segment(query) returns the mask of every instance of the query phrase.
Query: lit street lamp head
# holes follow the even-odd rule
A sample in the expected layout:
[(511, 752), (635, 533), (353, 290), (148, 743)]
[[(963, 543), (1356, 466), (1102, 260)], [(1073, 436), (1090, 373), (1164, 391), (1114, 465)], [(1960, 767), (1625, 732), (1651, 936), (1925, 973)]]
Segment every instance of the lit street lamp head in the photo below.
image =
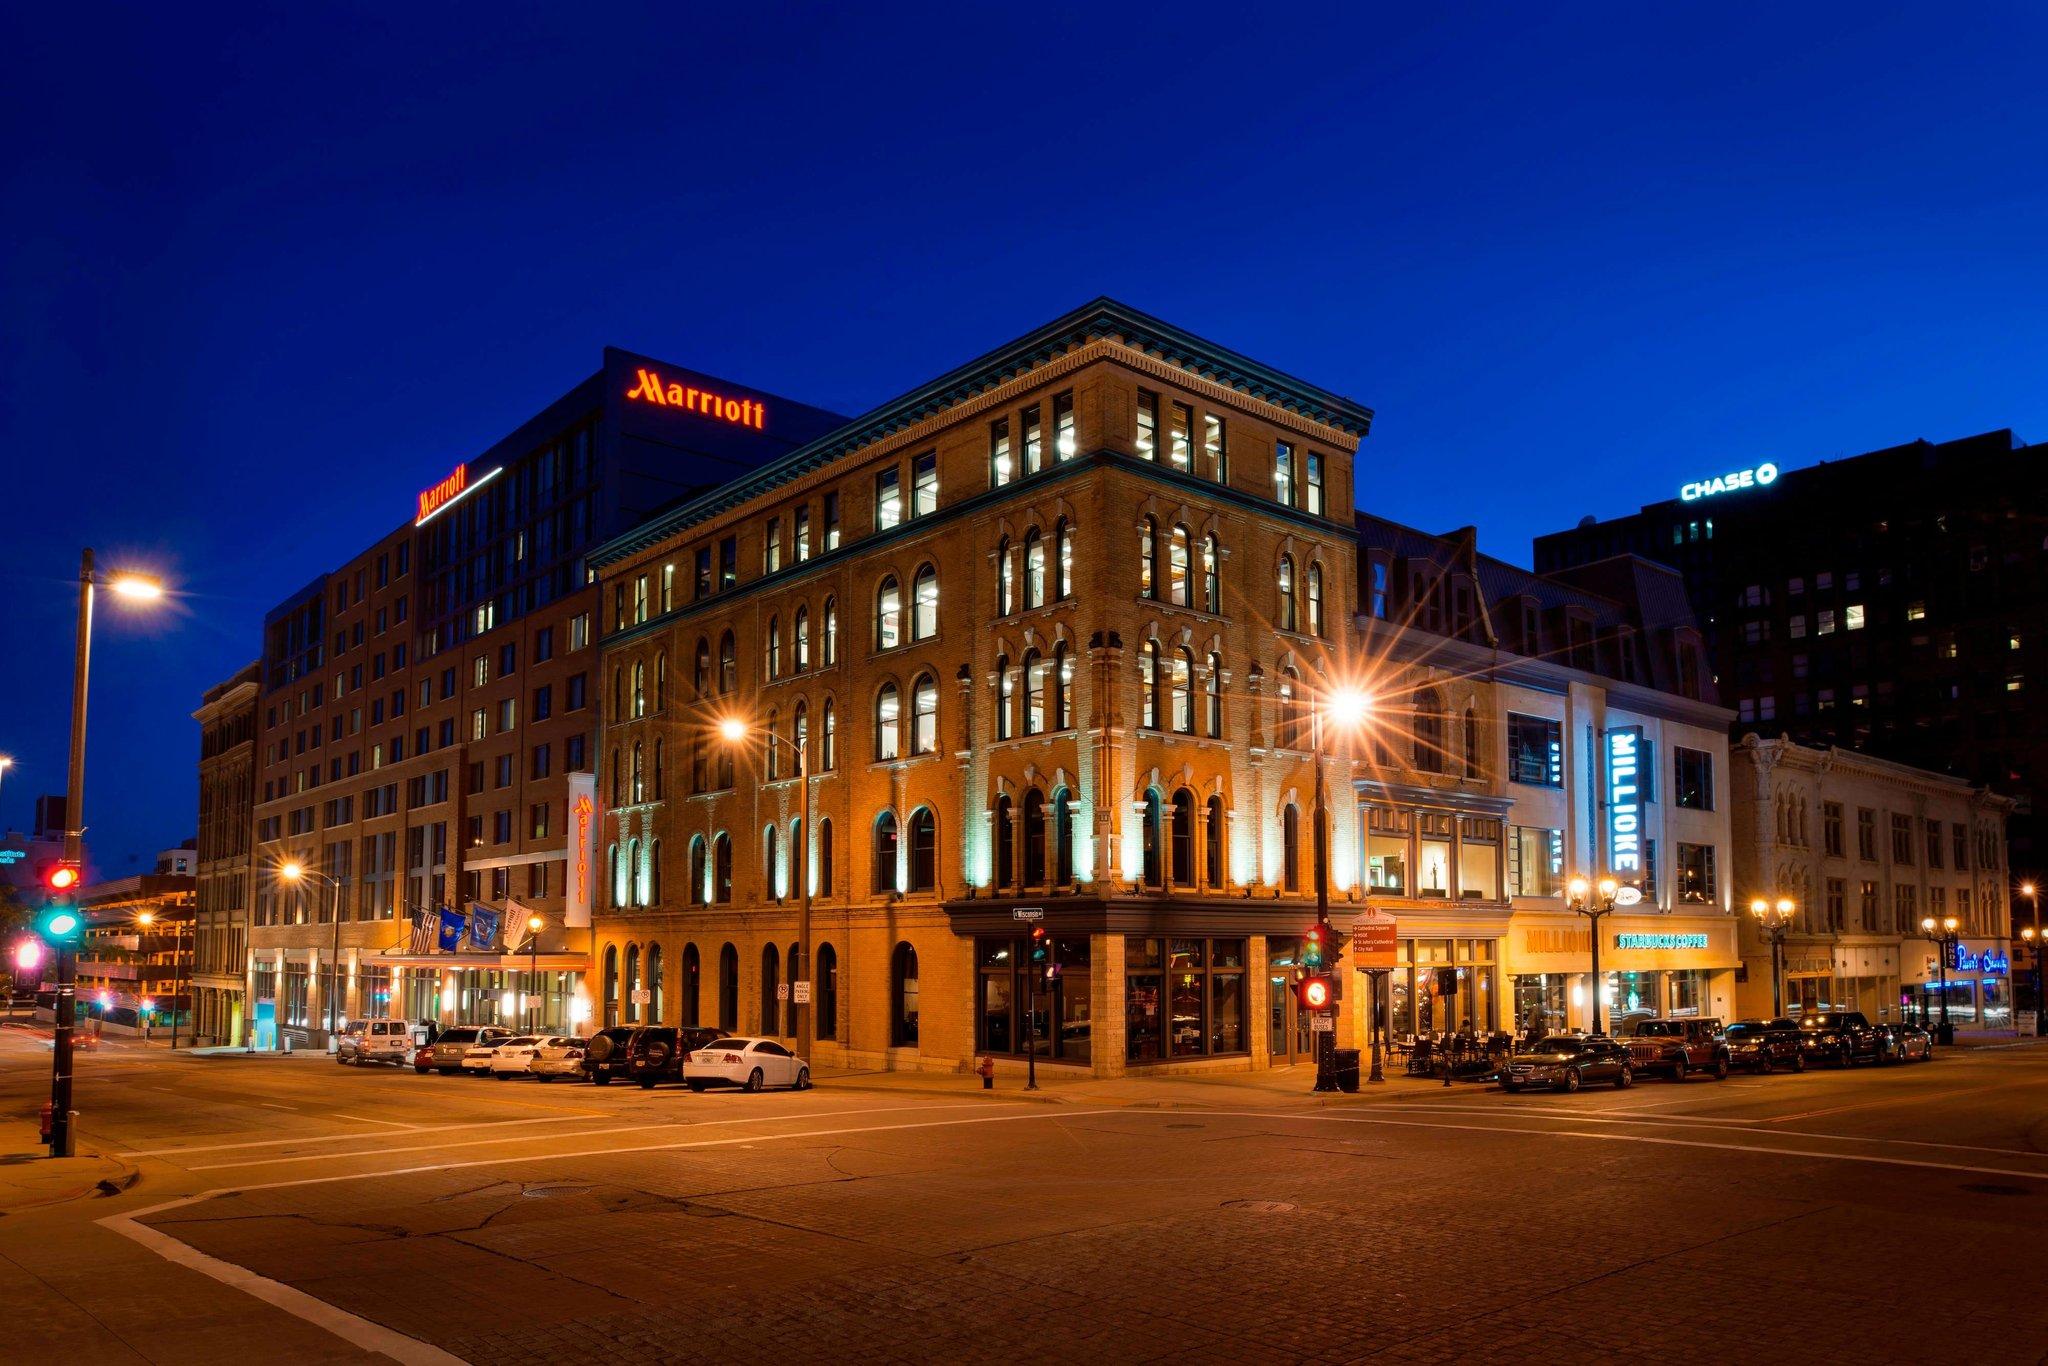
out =
[(143, 911), (138, 913), (136, 917), (137, 923), (143, 926), (148, 926), (153, 924), (155, 918), (153, 912), (147, 911)]
[(1598, 884), (1598, 889), (1603, 899), (1612, 900), (1619, 892), (1619, 883), (1614, 877), (1603, 877)]
[(1570, 879), (1567, 889), (1570, 897), (1575, 900), (1582, 900), (1589, 890), (1590, 884), (1586, 878), (1581, 876)]
[(530, 916), (527, 923), (529, 930), (537, 934), (543, 927), (543, 919), (538, 913)]
[(1344, 729), (1353, 729), (1363, 722), (1372, 710), (1372, 699), (1370, 694), (1351, 686), (1340, 686), (1330, 693), (1327, 704), (1327, 710), (1332, 723)]
[(748, 732), (748, 726), (744, 721), (736, 717), (728, 717), (719, 722), (719, 732), (722, 738), (730, 743), (736, 743), (745, 738)]
[(296, 860), (283, 863), (278, 870), (279, 876), (288, 881), (297, 882), (305, 876), (305, 866)]
[(1927, 917), (1922, 919), (1921, 926), (1924, 931), (1931, 934), (1936, 927), (1936, 921), (1931, 917)]
[(144, 602), (162, 599), (165, 591), (161, 582), (151, 576), (124, 572), (111, 577), (108, 585), (113, 592), (132, 601)]
[(1959, 919), (1951, 916), (1944, 919), (1943, 924), (1944, 930), (1952, 934), (1956, 931), (1959, 925)]
[(1752, 914), (1760, 919), (1768, 913), (1769, 905), (1763, 897), (1752, 898), (1749, 908)]
[[(2036, 895), (2036, 884), (2030, 881), (2021, 884), (2020, 891), (2022, 895), (2031, 898)], [(10, 761), (0, 756), (0, 767), (4, 767)]]
[(1795, 909), (1795, 904), (1790, 897), (1780, 897), (1776, 904), (1776, 909), (1779, 915), (1789, 917)]

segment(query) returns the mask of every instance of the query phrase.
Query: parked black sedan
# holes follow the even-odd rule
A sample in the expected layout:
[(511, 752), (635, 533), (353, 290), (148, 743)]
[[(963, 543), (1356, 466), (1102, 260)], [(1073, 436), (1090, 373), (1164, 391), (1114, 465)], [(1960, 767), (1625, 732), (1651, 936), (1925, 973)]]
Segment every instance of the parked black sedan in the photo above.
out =
[(1630, 1052), (1608, 1036), (1547, 1036), (1525, 1052), (1513, 1055), (1501, 1071), (1501, 1087), (1509, 1093), (1540, 1086), (1572, 1093), (1591, 1082), (1609, 1082), (1619, 1089), (1633, 1085), (1634, 1073)]
[(1734, 1066), (1762, 1074), (1780, 1068), (1802, 1073), (1806, 1068), (1806, 1046), (1797, 1022), (1788, 1017), (1768, 1020), (1751, 1019), (1737, 1022), (1728, 1026), (1725, 1034)]

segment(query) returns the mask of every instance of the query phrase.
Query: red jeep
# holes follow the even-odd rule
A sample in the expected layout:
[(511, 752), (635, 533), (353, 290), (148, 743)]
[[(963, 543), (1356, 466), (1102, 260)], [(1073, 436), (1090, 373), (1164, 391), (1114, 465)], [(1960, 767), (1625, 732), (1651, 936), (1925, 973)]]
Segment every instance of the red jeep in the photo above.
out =
[(1717, 1080), (1726, 1079), (1731, 1069), (1731, 1051), (1725, 1039), (1721, 1020), (1713, 1018), (1651, 1019), (1638, 1021), (1627, 1043), (1636, 1072), (1664, 1072), (1674, 1081), (1683, 1082), (1694, 1071), (1706, 1072)]

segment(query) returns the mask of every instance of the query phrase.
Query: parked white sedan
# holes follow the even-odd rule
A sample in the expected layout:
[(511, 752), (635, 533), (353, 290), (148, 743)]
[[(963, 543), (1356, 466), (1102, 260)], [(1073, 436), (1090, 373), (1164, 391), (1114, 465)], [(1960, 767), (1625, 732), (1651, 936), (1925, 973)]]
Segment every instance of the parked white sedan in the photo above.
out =
[(778, 1042), (768, 1038), (735, 1036), (718, 1039), (687, 1054), (683, 1066), (683, 1079), (692, 1092), (701, 1092), (710, 1087), (736, 1086), (749, 1091), (760, 1091), (769, 1086), (787, 1086), (797, 1090), (808, 1090), (812, 1082), (807, 1064)]
[(535, 1036), (518, 1036), (490, 1038), (471, 1045), (462, 1054), (458, 1067), (466, 1074), (483, 1075), (496, 1071), (494, 1064), (501, 1049), (515, 1045), (532, 1045)]
[(559, 1076), (582, 1077), (583, 1039), (567, 1036), (520, 1036), (505, 1041), (494, 1050), (489, 1063), (489, 1073), (503, 1081), (518, 1076), (534, 1076), (545, 1082)]

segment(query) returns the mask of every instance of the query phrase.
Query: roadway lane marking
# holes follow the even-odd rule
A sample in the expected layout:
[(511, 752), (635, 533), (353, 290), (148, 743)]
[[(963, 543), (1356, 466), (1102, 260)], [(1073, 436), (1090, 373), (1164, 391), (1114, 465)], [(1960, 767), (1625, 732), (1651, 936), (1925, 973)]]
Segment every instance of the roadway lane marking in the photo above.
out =
[(280, 1103), (270, 1102), (258, 1102), (259, 1104), (269, 1108), (274, 1108), (293, 1112), (297, 1112), (297, 1107)]
[(416, 1130), (419, 1126), (374, 1118), (341, 1113), (337, 1112), (335, 1117), (368, 1123), (387, 1126), (398, 1129), (411, 1131)]
[[(96, 1222), (166, 1259), (261, 1300), (365, 1350), (379, 1353), (410, 1366), (464, 1366), (459, 1357), (244, 1268), (209, 1256), (170, 1235), (139, 1223), (140, 1218), (202, 1203), (223, 1195), (514, 1163), (723, 1146), (735, 1146), (795, 1139), (1032, 1120), (1077, 1118), (1128, 1112), (1116, 1109), (1076, 1111), (1032, 1105), (1032, 1113), (898, 1124), (812, 1130), (798, 1133), (703, 1140), (576, 1153), (484, 1159), (403, 1169), (307, 1178), (254, 1185), (223, 1187), (123, 1214), (105, 1216)], [(971, 1106), (916, 1107), (922, 1109), (983, 1108)]]
[(1763, 1122), (1781, 1123), (1867, 1109), (1922, 1102), (1980, 1093), (2044, 1085), (2048, 1085), (2048, 1079), (2013, 1082), (1927, 1094), (1908, 1095), (1774, 1117)]
[[(812, 1117), (804, 1115), (772, 1115), (735, 1119), (686, 1120), (560, 1133), (503, 1136), (462, 1142), (421, 1144), (408, 1147), (375, 1147), (352, 1153), (332, 1153), (238, 1160), (186, 1167), (192, 1172), (224, 1169), (389, 1156), (404, 1153), (448, 1150), (521, 1141), (547, 1141), (559, 1138), (579, 1139), (629, 1133), (781, 1122)], [(818, 1118), (885, 1113), (911, 1113), (984, 1107), (971, 1103), (963, 1105), (893, 1106), (819, 1112)]]
[(2023, 1170), (1938, 1162), (1870, 1154), (1831, 1153), (1655, 1136), (1592, 1131), (1519, 1128), (1507, 1125), (1475, 1125), (1292, 1112), (1225, 1111), (1211, 1112), (1183, 1110), (1174, 1114), (1219, 1117), (1250, 1115), (1281, 1119), (1293, 1118), (1314, 1122), (1338, 1122), (1476, 1132), (1593, 1139), (1616, 1142), (1685, 1147), (1825, 1161), (1897, 1166), (1978, 1175), (1993, 1175), (2048, 1182), (2048, 1170)]
[[(368, 1136), (359, 1130), (345, 1133), (151, 1149), (128, 1150), (122, 1155), (148, 1157), (171, 1157), (209, 1152), (280, 1146), (302, 1143), (316, 1143), (360, 1140)], [(527, 1118), (420, 1127), (412, 1132), (426, 1133), (567, 1122), (577, 1116), (565, 1115), (559, 1118)]]

